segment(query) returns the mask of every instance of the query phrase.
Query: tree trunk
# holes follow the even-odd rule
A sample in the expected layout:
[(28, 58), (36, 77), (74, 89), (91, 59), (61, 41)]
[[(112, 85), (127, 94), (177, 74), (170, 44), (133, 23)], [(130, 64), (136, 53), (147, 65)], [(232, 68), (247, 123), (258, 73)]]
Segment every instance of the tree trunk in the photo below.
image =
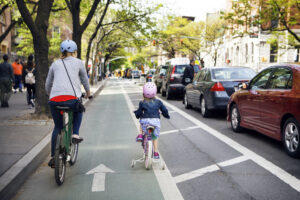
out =
[(45, 87), (45, 83), (47, 76), (49, 68), (48, 57), (49, 44), (45, 34), (44, 36), (37, 37), (33, 40), (34, 44), (35, 55), (36, 65), (36, 83), (37, 81), (36, 88), (36, 114), (40, 115), (44, 113), (45, 114), (49, 114), (48, 98), (46, 95)]

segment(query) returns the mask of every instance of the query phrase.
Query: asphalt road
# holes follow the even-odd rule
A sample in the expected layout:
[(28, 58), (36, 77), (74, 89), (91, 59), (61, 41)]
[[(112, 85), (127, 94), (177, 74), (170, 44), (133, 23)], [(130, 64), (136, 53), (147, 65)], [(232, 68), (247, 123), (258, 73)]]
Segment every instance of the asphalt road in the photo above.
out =
[[(56, 186), (53, 170), (47, 166), (48, 158), (44, 163), (26, 182), (13, 199), (113, 199), (117, 200), (122, 199), (128, 200), (141, 199), (189, 199), (227, 200), (258, 199), (300, 200), (300, 160), (291, 158), (285, 154), (282, 144), (253, 131), (247, 130), (240, 134), (231, 131), (230, 123), (226, 121), (224, 113), (216, 113), (212, 118), (203, 119), (199, 111), (185, 109), (181, 101), (177, 99), (168, 100), (158, 95), (169, 109), (171, 120), (161, 118), (161, 135), (159, 141), (159, 151), (166, 165), (166, 170), (161, 170), (160, 166), (156, 163), (153, 170), (146, 171), (141, 163), (132, 168), (130, 167), (131, 160), (141, 156), (141, 147), (134, 141), (138, 131), (138, 121), (133, 118), (132, 112), (142, 98), (142, 84), (137, 81), (112, 79), (108, 81), (102, 92), (89, 105), (85, 114), (80, 133), (85, 139), (79, 148), (78, 162), (73, 166), (67, 168), (67, 176), (65, 182), (62, 186)], [(110, 169), (101, 181), (95, 179), (96, 175), (86, 173), (101, 164)], [(100, 185), (104, 183), (103, 191), (93, 191), (93, 184), (94, 180)]]

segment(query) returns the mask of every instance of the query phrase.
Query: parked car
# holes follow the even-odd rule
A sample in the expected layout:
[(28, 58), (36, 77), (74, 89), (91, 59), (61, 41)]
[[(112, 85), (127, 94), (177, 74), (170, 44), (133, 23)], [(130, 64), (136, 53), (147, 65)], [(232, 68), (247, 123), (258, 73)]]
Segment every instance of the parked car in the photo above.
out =
[(175, 58), (168, 60), (166, 63), (167, 69), (166, 74), (163, 79), (161, 90), (162, 96), (166, 96), (168, 100), (172, 96), (181, 96), (183, 95), (184, 87), (185, 87), (182, 83), (182, 79), (184, 71), (184, 69), (188, 66), (190, 62), (188, 58)]
[(232, 130), (239, 133), (242, 129), (242, 127), (255, 130), (270, 137), (283, 142), (287, 154), (293, 157), (300, 157), (300, 145), (299, 141), (300, 135), (300, 83), (300, 65), (284, 64), (266, 68), (259, 73), (247, 84), (243, 84), (243, 87), (232, 95), (227, 107), (227, 118), (231, 123)]
[(213, 110), (226, 110), (228, 101), (230, 97), (237, 87), (239, 83), (249, 81), (256, 74), (251, 68), (245, 67), (214, 67), (212, 68), (205, 68), (199, 71), (194, 78), (193, 82), (189, 84), (185, 87), (184, 94), (184, 98), (183, 102), (186, 108), (194, 107), (196, 108), (200, 108), (202, 116), (205, 117), (209, 116)]
[(132, 70), (131, 72), (132, 78), (140, 78), (140, 74), (138, 70)]
[(162, 85), (164, 75), (165, 76), (168, 66), (162, 65), (163, 66), (159, 66), (156, 70), (153, 76), (153, 81), (156, 85), (157, 87), (157, 91), (160, 92)]

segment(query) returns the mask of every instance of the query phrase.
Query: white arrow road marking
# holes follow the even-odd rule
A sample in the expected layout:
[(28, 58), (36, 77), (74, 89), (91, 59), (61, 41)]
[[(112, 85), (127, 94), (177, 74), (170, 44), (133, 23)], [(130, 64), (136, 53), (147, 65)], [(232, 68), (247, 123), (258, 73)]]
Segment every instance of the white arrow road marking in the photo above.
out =
[(105, 174), (108, 173), (114, 173), (116, 172), (111, 169), (102, 164), (101, 164), (98, 166), (86, 173), (86, 175), (94, 174), (93, 182), (92, 187), (92, 192), (105, 191)]

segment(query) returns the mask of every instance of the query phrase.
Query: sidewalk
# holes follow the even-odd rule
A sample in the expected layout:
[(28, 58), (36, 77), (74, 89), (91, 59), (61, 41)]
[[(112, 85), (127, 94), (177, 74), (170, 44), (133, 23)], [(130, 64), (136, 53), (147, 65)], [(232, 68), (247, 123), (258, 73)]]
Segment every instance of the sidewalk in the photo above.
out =
[[(34, 110), (27, 105), (26, 98), (26, 92), (20, 93), (19, 92), (12, 95), (9, 102), (10, 108), (0, 108), (0, 185), (0, 200), (10, 199), (31, 173), (40, 165), (50, 152), (50, 139), (53, 128), (53, 124), (52, 120), (29, 120), (23, 117), (24, 116), (34, 112)], [(105, 83), (105, 81), (100, 81), (97, 85), (91, 86), (91, 94), (97, 94)], [(83, 103), (86, 105), (90, 101), (85, 99)]]

